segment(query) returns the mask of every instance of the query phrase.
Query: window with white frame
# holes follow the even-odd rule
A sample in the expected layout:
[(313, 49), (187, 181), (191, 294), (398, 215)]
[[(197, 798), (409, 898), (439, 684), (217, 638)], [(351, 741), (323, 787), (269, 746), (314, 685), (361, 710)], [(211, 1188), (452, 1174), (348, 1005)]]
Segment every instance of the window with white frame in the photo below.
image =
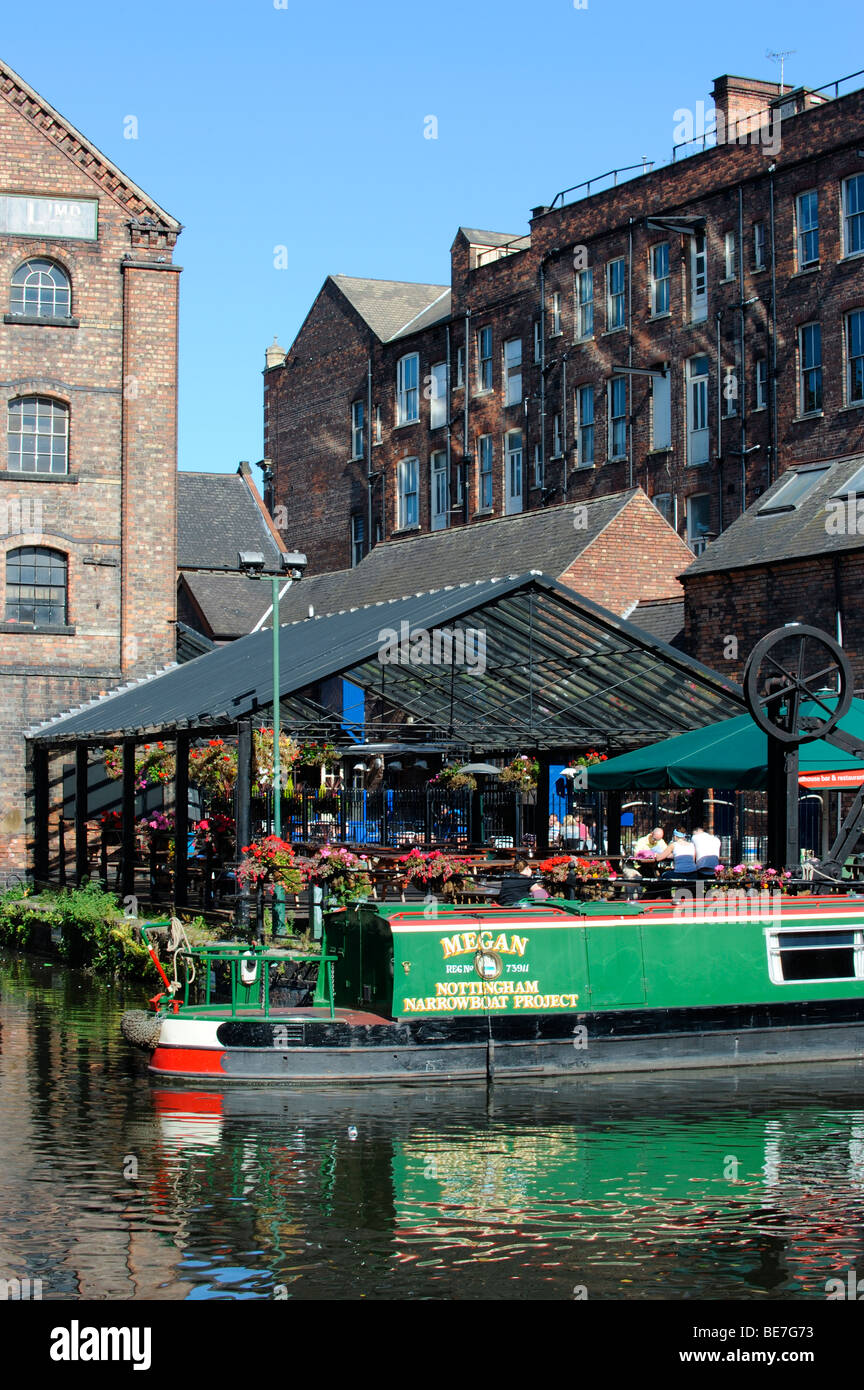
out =
[(397, 466), (397, 529), (401, 530), (419, 526), (419, 462), (417, 457), (402, 459)]
[(766, 252), (765, 221), (755, 221), (753, 225), (753, 269), (757, 271), (766, 269)]
[(540, 363), (541, 359), (541, 340), (540, 325), (539, 321), (535, 321), (533, 325), (534, 359), (535, 364)]
[(374, 412), (373, 445), (379, 445), (382, 443), (382, 424), (381, 405), (375, 405)]
[(612, 378), (608, 385), (608, 456), (610, 460), (624, 459), (627, 453), (627, 380), (624, 376)]
[(864, 174), (859, 174), (842, 181), (843, 241), (844, 257), (864, 253)]
[(5, 622), (35, 626), (65, 626), (67, 622), (68, 558), (64, 553), (43, 547), (23, 547), (6, 552)]
[(773, 984), (840, 981), (864, 979), (864, 931), (855, 923), (849, 928), (833, 925), (792, 923), (782, 930), (773, 929), (765, 932), (770, 978)]
[(652, 446), (653, 450), (662, 450), (670, 448), (672, 443), (671, 422), (671, 374), (668, 370), (661, 375), (654, 375), (651, 379), (651, 424)]
[(593, 467), (595, 462), (595, 412), (594, 389), (592, 385), (583, 385), (576, 390), (577, 437), (577, 467)]
[(702, 321), (707, 318), (707, 247), (705, 230), (695, 232), (690, 238), (690, 317), (693, 322)]
[(365, 524), (364, 517), (360, 514), (354, 514), (351, 518), (351, 566), (356, 567), (365, 556)]
[(560, 458), (563, 452), (561, 428), (561, 415), (556, 413), (553, 417), (552, 442), (552, 458)]
[(736, 271), (736, 235), (734, 231), (727, 231), (724, 236), (724, 279), (730, 279), (734, 278)]
[(810, 190), (798, 195), (796, 201), (797, 245), (797, 265), (799, 270), (819, 263), (818, 190)]
[(864, 404), (864, 310), (853, 310), (846, 315), (846, 405)]
[(560, 292), (554, 291), (551, 297), (551, 336), (558, 336), (561, 332), (561, 296)]
[(476, 379), (478, 392), (484, 392), (492, 389), (493, 381), (492, 342), (492, 326), (486, 326), (477, 331), (477, 368)]
[(397, 425), (401, 425), (419, 420), (419, 391), (418, 387), (419, 371), (419, 355), (415, 353), (401, 358), (397, 365)]
[(650, 313), (652, 317), (668, 314), (670, 305), (670, 273), (669, 242), (654, 244), (650, 249)]
[(362, 401), (354, 401), (351, 407), (351, 459), (361, 459), (364, 454), (364, 405)]
[(505, 406), (519, 405), (522, 401), (522, 342), (519, 337), (504, 342), (505, 394)]
[(478, 437), (477, 443), (478, 453), (478, 509), (482, 511), (491, 510), (493, 505), (493, 437), (487, 434)]
[(445, 529), (449, 526), (450, 509), (448, 455), (446, 449), (432, 452), (430, 465), (431, 530), (435, 531)]
[(593, 267), (577, 272), (576, 279), (577, 316), (577, 339), (586, 340), (592, 337), (594, 332), (594, 282)]
[(660, 514), (669, 524), (673, 524), (673, 501), (671, 493), (662, 493), (653, 495), (652, 500), (653, 504)]
[(456, 386), (461, 388), (464, 384), (465, 369), (465, 353), (464, 346), (457, 348), (456, 371)]
[(710, 493), (690, 495), (686, 500), (686, 513), (687, 543), (696, 555), (702, 554), (708, 543), (707, 538), (710, 528)]
[(760, 357), (755, 359), (754, 367), (755, 373), (755, 411), (765, 409), (767, 405), (767, 357)]
[(607, 266), (607, 331), (612, 331), (626, 327), (626, 259), (620, 258), (609, 262)]
[(541, 447), (539, 443), (535, 443), (533, 450), (534, 488), (542, 488), (544, 485), (544, 471)]
[(60, 266), (46, 258), (33, 258), (26, 261), (14, 271), (11, 282), (10, 314), (47, 319), (68, 318), (71, 313), (71, 288), (68, 276)]
[(505, 513), (515, 514), (523, 511), (523, 438), (521, 430), (510, 430), (505, 434)]
[(65, 404), (46, 397), (31, 396), (15, 398), (9, 401), (7, 411), (7, 468), (13, 472), (48, 474), (64, 474), (68, 472), (69, 410)]
[(448, 418), (448, 391), (447, 368), (446, 362), (440, 362), (432, 365), (430, 375), (430, 429), (440, 428), (447, 424)]
[(803, 416), (821, 411), (823, 396), (821, 344), (821, 326), (817, 323), (810, 323), (799, 328), (799, 414)]
[(687, 462), (691, 465), (701, 465), (707, 463), (709, 459), (708, 399), (709, 363), (708, 355), (699, 355), (688, 359), (686, 366), (687, 388), (687, 425), (688, 441)]

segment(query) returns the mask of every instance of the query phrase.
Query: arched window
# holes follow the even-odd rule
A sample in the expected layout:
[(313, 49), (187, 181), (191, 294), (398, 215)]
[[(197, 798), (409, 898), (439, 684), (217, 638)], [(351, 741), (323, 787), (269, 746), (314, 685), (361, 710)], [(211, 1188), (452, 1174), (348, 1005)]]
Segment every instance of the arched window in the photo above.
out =
[(68, 469), (68, 436), (69, 412), (67, 406), (50, 398), (34, 396), (17, 398), (9, 401), (7, 437), (8, 441), (7, 466), (10, 471), (30, 473), (66, 473)]
[(42, 547), (22, 547), (6, 552), (6, 580), (5, 621), (35, 626), (67, 625), (67, 558), (63, 553)]
[(49, 319), (70, 317), (71, 312), (71, 290), (69, 278), (63, 269), (55, 263), (43, 258), (34, 258), (24, 262), (13, 274), (11, 286), (10, 313)]

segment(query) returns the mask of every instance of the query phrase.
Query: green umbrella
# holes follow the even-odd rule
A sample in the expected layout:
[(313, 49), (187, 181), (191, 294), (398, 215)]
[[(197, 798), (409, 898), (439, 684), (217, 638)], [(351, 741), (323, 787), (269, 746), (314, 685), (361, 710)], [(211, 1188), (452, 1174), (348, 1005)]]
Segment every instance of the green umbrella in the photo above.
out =
[[(764, 789), (766, 785), (767, 736), (747, 714), (644, 747), (587, 768), (587, 784), (590, 789), (609, 790), (692, 788)], [(864, 763), (822, 739), (800, 744), (799, 766), (802, 776), (819, 772), (838, 774), (838, 787), (857, 785), (856, 772), (864, 782)], [(842, 722), (842, 729), (860, 740), (864, 749), (864, 700), (855, 699)], [(832, 785), (824, 780), (816, 785)]]

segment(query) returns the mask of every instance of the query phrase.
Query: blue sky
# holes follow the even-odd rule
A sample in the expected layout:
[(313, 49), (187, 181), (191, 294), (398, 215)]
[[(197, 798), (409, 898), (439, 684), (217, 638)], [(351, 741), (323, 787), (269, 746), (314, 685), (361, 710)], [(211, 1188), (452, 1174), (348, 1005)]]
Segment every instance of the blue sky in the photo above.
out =
[[(670, 157), (675, 110), (708, 101), (713, 77), (728, 72), (778, 80), (765, 50), (797, 49), (786, 62), (786, 82), (820, 85), (854, 70), (863, 59), (864, 19), (847, 0), (764, 0), (759, 6), (740, 0), (687, 8), (670, 0), (590, 0), (578, 11), (571, 0), (439, 0), (434, 4), (291, 0), (180, 0), (129, 8), (101, 0), (76, 5), (42, 0), (37, 9), (7, 6), (0, 41), (1, 56), (184, 225), (176, 259), (185, 267), (181, 287), (180, 467), (232, 471), (240, 458), (259, 459), (262, 451), (261, 373), (265, 348), (275, 335), (288, 348), (327, 273), (446, 283), (450, 245), (458, 224), (523, 233), (531, 206), (549, 201), (558, 190), (616, 166)], [(138, 119), (138, 139), (124, 139), (124, 118)], [(438, 139), (424, 139), (424, 120), (437, 116)], [(287, 247), (287, 269), (274, 268), (274, 251)]]

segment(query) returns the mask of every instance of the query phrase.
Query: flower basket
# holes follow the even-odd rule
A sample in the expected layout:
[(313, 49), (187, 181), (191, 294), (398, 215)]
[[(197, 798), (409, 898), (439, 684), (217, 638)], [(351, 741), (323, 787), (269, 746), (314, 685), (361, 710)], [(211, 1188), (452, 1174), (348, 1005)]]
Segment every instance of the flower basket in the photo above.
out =
[(470, 871), (472, 867), (470, 860), (464, 857), (447, 855), (437, 850), (427, 852), (415, 848), (396, 861), (403, 869), (403, 888), (411, 884), (420, 891), (439, 897), (451, 898), (472, 882)]
[(234, 851), (235, 835), (234, 821), (231, 817), (217, 812), (196, 823), (193, 828), (195, 852), (199, 855), (211, 854), (213, 858), (224, 862), (232, 857)]
[(566, 883), (569, 877), (571, 868), (571, 858), (568, 854), (564, 856), (552, 856), (540, 862), (538, 868), (545, 887), (551, 891), (558, 889)]
[(326, 895), (331, 903), (345, 904), (356, 899), (365, 899), (371, 896), (373, 886), (367, 859), (357, 856), (343, 848), (326, 846), (315, 853), (303, 870), (308, 881), (320, 883), (325, 889)]
[[(167, 783), (174, 778), (176, 769), (175, 755), (165, 748), (162, 742), (144, 745), (137, 755), (135, 761), (135, 791), (143, 791), (148, 787)], [(118, 746), (104, 750), (104, 762), (107, 775), (113, 780), (122, 777), (123, 767), (122, 750)]]
[(243, 886), (255, 889), (268, 885), (280, 885), (290, 894), (298, 894), (303, 886), (303, 874), (295, 863), (293, 846), (276, 836), (268, 836), (254, 841), (241, 849), (244, 856), (237, 868), (237, 880)]
[(593, 765), (608, 760), (608, 755), (601, 753), (594, 749), (590, 749), (581, 753), (569, 761), (568, 767), (573, 768)]
[(324, 767), (332, 764), (338, 760), (338, 754), (335, 744), (326, 740), (320, 743), (312, 741), (301, 744), (297, 752), (297, 760), (299, 765), (305, 767)]
[(722, 891), (735, 890), (751, 890), (789, 893), (792, 872), (788, 870), (779, 871), (771, 868), (765, 868), (760, 862), (747, 865), (742, 863), (734, 866), (717, 865), (714, 872), (714, 887)]
[(462, 772), (458, 767), (446, 767), (429, 779), (428, 786), (451, 790), (468, 790), (472, 792), (477, 791), (477, 780), (472, 774)]
[[(261, 728), (253, 731), (253, 786), (258, 791), (272, 789), (274, 776), (274, 732), (272, 728)], [(298, 757), (298, 747), (294, 740), (284, 733), (280, 733), (279, 745), (280, 761), (280, 776), (284, 790), (291, 791), (293, 787), (291, 770)]]
[(237, 776), (237, 747), (227, 745), (222, 739), (212, 739), (205, 745), (191, 748), (189, 754), (189, 780), (213, 797), (226, 798), (231, 795)]
[(536, 790), (539, 773), (539, 761), (526, 755), (519, 755), (502, 769), (499, 782), (515, 785), (517, 789), (526, 794)]

